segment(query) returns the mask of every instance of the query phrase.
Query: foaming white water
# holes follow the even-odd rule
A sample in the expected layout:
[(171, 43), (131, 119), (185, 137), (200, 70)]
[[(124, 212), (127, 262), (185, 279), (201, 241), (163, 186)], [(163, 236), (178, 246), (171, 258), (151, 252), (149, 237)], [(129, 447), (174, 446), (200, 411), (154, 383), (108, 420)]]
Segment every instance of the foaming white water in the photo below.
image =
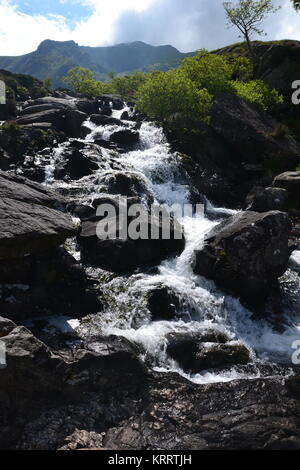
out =
[[(238, 299), (226, 294), (210, 281), (194, 274), (193, 269), (194, 252), (202, 246), (206, 234), (224, 218), (232, 215), (237, 212), (223, 208), (216, 208), (207, 200), (206, 213), (212, 216), (212, 221), (201, 212), (189, 217), (184, 215), (178, 218), (184, 228), (186, 243), (185, 249), (181, 255), (162, 262), (155, 274), (145, 274), (133, 275), (127, 280), (117, 278), (107, 282), (104, 287), (110, 299), (109, 306), (101, 316), (101, 330), (106, 333), (119, 335), (139, 344), (143, 351), (144, 359), (149, 361), (156, 370), (167, 371), (175, 371), (197, 383), (228, 381), (248, 376), (233, 367), (221, 373), (208, 371), (192, 376), (185, 374), (175, 362), (166, 353), (167, 342), (166, 337), (169, 333), (194, 333), (211, 327), (227, 334), (232, 341), (241, 341), (251, 350), (253, 361), (265, 361), (291, 363), (293, 341), (300, 339), (300, 317), (291, 318), (288, 310), (281, 324), (281, 331), (276, 331), (268, 320), (255, 320), (251, 311), (244, 307)], [(104, 181), (106, 175), (116, 170), (109, 163), (112, 156), (122, 168), (140, 176), (149, 190), (160, 203), (170, 205), (176, 204), (183, 205), (190, 202), (191, 189), (180, 165), (180, 155), (172, 153), (161, 128), (152, 123), (143, 123), (140, 130), (140, 145), (136, 150), (115, 156), (113, 151), (102, 149), (103, 158), (108, 160), (107, 166), (99, 172), (100, 181)], [(152, 322), (147, 314), (146, 303), (147, 293), (161, 285), (170, 287), (181, 301), (180, 320)], [(85, 140), (90, 141), (97, 137), (108, 141), (112, 133), (125, 127), (115, 126), (96, 126), (90, 122), (86, 123), (92, 131)], [(101, 184), (94, 181), (88, 197), (95, 198), (103, 191)], [(55, 165), (61, 156), (59, 150), (49, 166), (48, 182), (52, 182)], [(299, 265), (300, 252), (295, 252), (291, 259), (294, 264)], [(122, 112), (114, 112), (113, 117), (120, 117)], [(85, 182), (84, 178), (77, 184), (82, 186)], [(139, 317), (139, 324), (135, 324), (135, 317)], [(128, 122), (129, 127), (134, 125)]]
[(44, 183), (49, 185), (53, 183), (55, 178), (54, 177), (55, 169), (61, 159), (66, 146), (65, 142), (53, 150), (49, 165), (48, 164), (45, 168), (45, 179)]
[[(181, 313), (183, 320), (171, 322), (148, 322), (137, 329), (131, 328), (131, 315), (127, 326), (123, 323), (120, 329), (116, 323), (114, 327), (108, 326), (107, 332), (123, 336), (141, 345), (145, 353), (145, 358), (151, 357), (156, 370), (176, 371), (197, 383), (227, 381), (250, 376), (237, 372), (234, 367), (223, 374), (208, 371), (192, 376), (185, 374), (180, 368), (166, 353), (166, 335), (171, 332), (195, 332), (209, 326), (223, 331), (233, 340), (241, 341), (249, 348), (255, 361), (274, 361), (284, 363), (291, 363), (292, 345), (295, 340), (300, 339), (300, 322), (294, 323), (287, 321), (283, 331), (277, 332), (267, 320), (255, 320), (251, 311), (247, 310), (237, 299), (219, 290), (213, 282), (193, 274), (193, 258), (195, 249), (200, 248), (203, 243), (205, 235), (219, 222), (210, 220), (203, 215), (198, 214), (194, 217), (184, 217), (179, 220), (184, 227), (186, 242), (185, 250), (180, 256), (163, 262), (159, 267), (159, 273), (155, 275), (145, 275), (134, 282), (130, 289), (130, 293), (122, 294), (130, 305), (133, 294), (145, 295), (155, 287), (166, 284), (183, 300)], [(140, 148), (119, 157), (122, 163), (143, 174), (148, 180), (158, 201), (170, 205), (175, 203), (183, 205), (190, 201), (190, 189), (186, 180), (179, 169), (179, 160), (177, 155), (172, 153), (161, 128), (151, 123), (144, 123), (140, 129), (141, 143)], [(233, 215), (236, 211), (224, 208), (216, 208), (207, 200), (206, 212), (216, 218), (221, 219)]]
[(294, 270), (298, 272), (300, 272), (300, 251), (294, 251), (290, 259), (290, 267)]

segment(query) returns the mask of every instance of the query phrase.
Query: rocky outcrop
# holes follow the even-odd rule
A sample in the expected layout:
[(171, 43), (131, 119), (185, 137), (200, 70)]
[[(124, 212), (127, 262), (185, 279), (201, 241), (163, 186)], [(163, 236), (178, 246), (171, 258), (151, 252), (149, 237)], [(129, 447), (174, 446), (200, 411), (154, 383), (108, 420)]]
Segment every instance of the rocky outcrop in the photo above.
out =
[(87, 115), (75, 109), (56, 109), (50, 108), (49, 110), (37, 112), (20, 117), (15, 120), (18, 125), (34, 125), (42, 123), (49, 123), (53, 125), (57, 130), (64, 132), (70, 137), (77, 137), (80, 133), (80, 129), (83, 122), (87, 119)]
[(269, 187), (267, 188), (259, 187), (255, 187), (248, 195), (246, 199), (244, 208), (249, 211), (260, 212), (265, 212), (277, 210), (278, 211), (283, 211), (287, 209), (288, 193), (285, 189), (276, 187), (274, 188)]
[(298, 171), (296, 172), (287, 172), (280, 175), (275, 178), (273, 184), (274, 188), (281, 188), (285, 189), (288, 193), (288, 205), (292, 210), (292, 208), (296, 209), (300, 209), (300, 172)]
[(47, 147), (52, 147), (65, 140), (65, 134), (57, 130), (49, 123), (41, 123), (36, 125), (24, 126), (20, 126), (14, 123), (8, 123), (1, 127), (0, 128), (0, 169), (5, 171), (9, 170), (13, 170), (22, 166), (25, 170), (28, 156), (33, 155)]
[[(15, 446), (21, 435), (23, 426), (31, 419), (49, 407), (60, 406), (68, 402), (78, 403), (87, 393), (99, 390), (104, 394), (115, 388), (134, 388), (143, 382), (145, 373), (143, 365), (123, 343), (115, 344), (103, 343), (101, 352), (97, 353), (82, 350), (78, 350), (71, 354), (55, 354), (24, 327), (17, 327), (9, 323), (5, 325), (6, 331), (2, 331), (1, 340), (6, 349), (6, 368), (0, 371), (0, 398), (1, 402), (0, 425), (0, 448), (7, 450), (14, 442)], [(0, 327), (6, 322), (1, 318)]]
[(262, 111), (247, 103), (237, 96), (224, 93), (216, 96), (213, 105), (211, 115), (211, 126), (232, 148), (240, 157), (244, 163), (253, 164), (262, 164), (265, 168), (273, 170), (281, 167), (283, 171), (293, 169), (300, 163), (300, 146), (288, 132), (277, 136), (277, 131), (280, 126), (278, 122)]
[(2, 313), (17, 321), (23, 320), (29, 317), (56, 313), (76, 316), (102, 311), (102, 304), (98, 299), (96, 294), (90, 290), (84, 270), (76, 260), (60, 246), (64, 243), (67, 238), (75, 236), (77, 231), (70, 216), (55, 208), (64, 205), (65, 201), (50, 190), (41, 185), (29, 181), (24, 178), (0, 172), (0, 283), (2, 284), (0, 294), (0, 309)]
[(24, 202), (10, 198), (2, 198), (0, 201), (0, 224), (1, 228), (0, 237), (0, 260), (7, 259), (12, 259), (39, 253), (50, 248), (61, 245), (67, 238), (76, 235), (76, 230), (70, 218), (66, 215), (56, 210), (41, 205)]
[(149, 449), (174, 451), (193, 450), (295, 450), (300, 448), (300, 434), (298, 425), (299, 413), (299, 379), (285, 379), (280, 378), (266, 379), (242, 380), (201, 386), (188, 382), (174, 374), (155, 374), (150, 381), (146, 412), (130, 419), (109, 430), (103, 440), (103, 447), (115, 450)]
[(289, 244), (289, 237), (291, 233), (292, 224), (287, 214), (274, 211), (265, 213), (248, 212), (237, 214), (213, 229), (206, 237), (204, 247), (196, 252), (194, 269), (195, 273), (199, 274), (213, 280), (219, 285), (229, 289), (241, 296), (246, 297), (250, 300), (255, 300), (266, 292), (286, 270), (291, 252)]

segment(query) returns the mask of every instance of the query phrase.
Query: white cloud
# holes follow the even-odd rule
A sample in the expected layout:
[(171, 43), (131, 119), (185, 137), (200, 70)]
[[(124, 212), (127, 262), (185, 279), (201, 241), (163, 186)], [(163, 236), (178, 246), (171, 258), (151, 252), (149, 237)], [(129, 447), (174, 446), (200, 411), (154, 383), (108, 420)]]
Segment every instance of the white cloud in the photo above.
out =
[[(80, 22), (72, 29), (68, 24), (67, 19), (60, 16), (52, 15), (46, 16), (25, 14), (18, 11), (17, 5), (10, 0), (0, 0), (0, 16), (1, 20), (0, 29), (0, 55), (21, 55), (35, 50), (41, 41), (45, 39), (62, 40), (68, 40), (72, 39), (82, 45), (88, 45), (92, 46), (108, 44), (113, 40), (113, 26), (119, 15), (130, 8), (140, 12), (150, 4), (153, 0), (84, 0), (79, 3), (93, 7), (93, 14), (87, 19)], [(78, 0), (59, 0), (63, 3), (78, 3)]]
[[(225, 27), (224, 13), (219, 0), (141, 0), (55, 0), (61, 3), (69, 4), (76, 8), (76, 4), (89, 6), (92, 11), (91, 15), (71, 27), (67, 19), (56, 15), (29, 15), (20, 12), (13, 0), (0, 0), (0, 55), (21, 55), (35, 50), (41, 41), (45, 39), (62, 40), (74, 40), (81, 45), (95, 46), (112, 44), (116, 41), (144, 40), (155, 44), (170, 43), (175, 45), (182, 50), (192, 50), (200, 47), (215, 48), (239, 39), (234, 30), (228, 31)], [(281, 11), (272, 16), (266, 23), (266, 29), (268, 33), (268, 40), (285, 38), (292, 39), (300, 39), (300, 15), (293, 11), (290, 0), (274, 0), (283, 6)], [(134, 25), (130, 17), (125, 26), (120, 20), (127, 11), (132, 11), (136, 13), (136, 20)]]
[(71, 33), (64, 18), (60, 17), (56, 17), (32, 16), (18, 12), (16, 6), (11, 4), (8, 0), (2, 0), (0, 3), (0, 16), (1, 20), (0, 29), (0, 55), (20, 55), (34, 50), (39, 43), (44, 39), (49, 38), (60, 40), (67, 40)]

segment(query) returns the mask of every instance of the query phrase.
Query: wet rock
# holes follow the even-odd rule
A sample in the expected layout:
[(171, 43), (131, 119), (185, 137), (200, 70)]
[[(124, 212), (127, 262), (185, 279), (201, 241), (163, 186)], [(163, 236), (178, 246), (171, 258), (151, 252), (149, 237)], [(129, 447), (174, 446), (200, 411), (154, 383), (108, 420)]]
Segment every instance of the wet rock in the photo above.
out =
[(87, 120), (87, 115), (84, 113), (80, 111), (76, 110), (68, 110), (66, 113), (65, 124), (66, 125), (61, 128), (61, 130), (66, 132), (66, 134), (70, 137), (78, 137), (80, 134), (81, 126), (83, 122)]
[(104, 95), (99, 98), (100, 102), (102, 102), (102, 106), (110, 106), (115, 110), (122, 110), (124, 107), (124, 102), (119, 98), (113, 95)]
[(83, 178), (83, 177), (91, 174), (99, 168), (99, 165), (91, 158), (85, 155), (79, 150), (75, 148), (70, 148), (70, 151), (66, 151), (64, 155), (65, 161), (67, 162), (64, 168), (64, 172), (73, 180), (77, 180)]
[(147, 301), (147, 309), (151, 312), (153, 320), (173, 320), (179, 312), (180, 306), (180, 298), (173, 290), (166, 286), (160, 286), (154, 290), (149, 293)]
[(129, 115), (128, 111), (124, 111), (122, 114), (120, 119), (123, 120), (129, 120)]
[(139, 132), (127, 129), (128, 130), (123, 130), (115, 132), (111, 134), (110, 139), (111, 141), (120, 145), (128, 146), (135, 145), (139, 143), (140, 137)]
[(300, 171), (296, 172), (287, 172), (280, 175), (275, 178), (273, 184), (274, 187), (281, 188), (285, 189), (288, 193), (288, 206), (292, 209), (300, 209)]
[(76, 106), (78, 110), (88, 115), (96, 114), (99, 112), (100, 104), (98, 100), (93, 100), (81, 99), (83, 100), (79, 100), (76, 102)]
[(265, 294), (276, 281), (286, 271), (291, 251), (289, 244), (289, 238), (292, 227), (291, 222), (287, 214), (275, 211), (261, 214), (254, 212), (248, 212), (237, 214), (213, 229), (206, 237), (203, 249), (196, 251), (194, 272), (213, 280), (218, 284), (233, 291), (237, 294), (250, 300), (257, 299)]
[[(182, 252), (184, 248), (185, 242), (180, 224), (169, 216), (170, 232), (170, 239), (164, 239), (162, 231), (162, 219), (154, 216), (152, 218), (145, 207), (140, 214), (138, 222), (138, 232), (148, 234), (146, 239), (139, 238), (135, 240), (123, 234), (133, 221), (129, 219), (124, 227), (124, 220), (117, 216), (116, 219), (116, 232), (110, 234), (108, 239), (98, 237), (99, 232), (97, 229), (99, 221), (91, 220), (83, 222), (78, 241), (81, 247), (82, 258), (83, 262), (117, 273), (122, 273), (130, 271), (147, 264), (152, 264), (160, 261), (165, 258)], [(157, 232), (157, 237), (151, 238), (152, 232)], [(119, 225), (121, 225), (121, 232), (119, 232)], [(165, 217), (164, 224), (168, 220)]]
[(277, 188), (271, 188), (255, 187), (249, 194), (246, 199), (245, 204), (245, 210), (253, 211), (258, 212), (266, 212), (276, 210), (280, 211), (284, 211), (287, 207), (288, 193), (285, 189)]
[(113, 111), (111, 107), (106, 105), (101, 108), (100, 114), (103, 115), (108, 116), (112, 116), (113, 112)]
[(113, 150), (118, 150), (118, 149), (117, 145), (109, 141), (103, 139), (97, 138), (95, 138), (94, 141), (95, 144), (98, 145), (103, 148)]
[(86, 123), (84, 123), (81, 125), (80, 132), (80, 138), (85, 139), (90, 133), (91, 135), (92, 130)]
[(153, 201), (153, 196), (147, 184), (146, 180), (142, 178), (140, 174), (132, 172), (126, 171), (116, 171), (112, 172), (108, 172), (99, 178), (98, 183), (99, 185), (103, 186), (103, 191), (111, 195), (119, 195), (129, 197), (136, 197), (147, 200), (147, 202), (152, 203)]
[[(168, 342), (167, 353), (182, 367), (184, 371), (195, 374), (207, 369), (223, 367), (230, 364), (247, 364), (250, 360), (250, 351), (243, 345), (239, 343), (226, 343), (226, 335), (210, 332), (209, 331), (193, 335), (186, 334), (182, 335), (170, 334), (167, 338)], [(220, 339), (222, 341), (217, 343), (211, 341)]]
[(92, 122), (98, 126), (114, 125), (119, 126), (123, 126), (125, 125), (123, 122), (116, 118), (111, 117), (104, 115), (97, 114), (90, 116), (91, 123)]

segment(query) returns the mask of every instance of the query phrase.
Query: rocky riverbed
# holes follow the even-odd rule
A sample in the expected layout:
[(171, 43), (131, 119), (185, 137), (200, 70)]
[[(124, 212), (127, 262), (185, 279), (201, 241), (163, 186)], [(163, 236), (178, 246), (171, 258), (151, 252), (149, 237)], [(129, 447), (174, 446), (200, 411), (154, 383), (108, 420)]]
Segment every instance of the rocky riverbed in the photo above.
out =
[[(0, 449), (67, 449), (90, 448), (123, 449), (300, 449), (300, 387), (297, 348), (300, 344), (300, 278), (299, 213), (300, 173), (294, 171), (300, 160), (300, 146), (290, 134), (275, 138), (279, 123), (236, 97), (224, 94), (216, 97), (210, 126), (199, 124), (198, 129), (183, 130), (172, 122), (162, 125), (150, 121), (117, 97), (105, 96), (96, 101), (57, 92), (51, 96), (21, 103), (15, 121), (8, 120), (0, 128), (0, 316), (0, 340), (6, 351), (6, 366), (0, 369)], [(160, 235), (155, 239), (98, 239), (97, 228), (103, 217), (96, 209), (103, 204), (115, 208), (120, 230), (128, 230), (133, 218), (121, 219), (120, 199), (131, 208), (138, 204), (143, 207), (141, 226)], [(163, 240), (161, 219), (149, 217), (152, 205), (162, 210), (170, 206), (198, 205), (203, 210), (170, 217), (170, 238)]]

